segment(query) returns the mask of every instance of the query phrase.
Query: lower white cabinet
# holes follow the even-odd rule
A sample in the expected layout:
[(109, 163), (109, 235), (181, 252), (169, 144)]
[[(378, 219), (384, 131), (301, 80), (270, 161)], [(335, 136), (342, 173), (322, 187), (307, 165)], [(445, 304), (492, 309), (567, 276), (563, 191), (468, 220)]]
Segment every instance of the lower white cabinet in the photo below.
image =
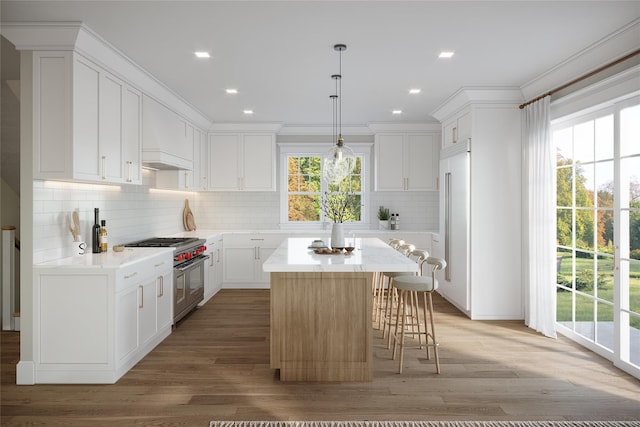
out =
[(209, 236), (206, 243), (207, 249), (205, 253), (210, 258), (206, 261), (204, 273), (204, 300), (198, 305), (203, 305), (222, 288), (222, 247), (223, 239), (222, 235), (215, 235), (213, 236)]
[(34, 341), (35, 383), (114, 383), (166, 337), (171, 333), (173, 304), (172, 288), (173, 268), (172, 253), (166, 251), (136, 262), (128, 262), (126, 267), (106, 266), (42, 265), (35, 268), (34, 311)]
[(252, 233), (244, 234), (231, 234), (224, 235), (224, 249), (223, 253), (224, 269), (223, 287), (228, 288), (269, 288), (270, 277), (268, 273), (263, 272), (262, 265), (277, 248), (287, 237), (285, 234)]

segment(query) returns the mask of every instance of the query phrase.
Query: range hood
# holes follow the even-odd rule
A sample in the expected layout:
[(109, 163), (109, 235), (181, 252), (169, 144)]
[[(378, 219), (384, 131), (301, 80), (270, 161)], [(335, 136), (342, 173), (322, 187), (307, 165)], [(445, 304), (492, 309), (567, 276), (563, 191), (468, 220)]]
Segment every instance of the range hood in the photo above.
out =
[(181, 157), (165, 152), (158, 150), (147, 150), (143, 149), (142, 156), (142, 164), (145, 168), (160, 170), (193, 170), (193, 162)]

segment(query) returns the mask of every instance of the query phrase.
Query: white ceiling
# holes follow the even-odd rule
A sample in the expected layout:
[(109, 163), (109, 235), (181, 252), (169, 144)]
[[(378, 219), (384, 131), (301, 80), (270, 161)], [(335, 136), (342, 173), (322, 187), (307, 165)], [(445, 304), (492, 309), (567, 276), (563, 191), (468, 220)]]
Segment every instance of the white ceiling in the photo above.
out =
[[(461, 86), (482, 86), (521, 87), (575, 54), (599, 41), (640, 16), (640, 1), (502, 1), (498, 2), (420, 1), (79, 1), (3, 1), (1, 5), (2, 21), (81, 21), (161, 81), (216, 123), (261, 122), (279, 122), (289, 125), (327, 125), (332, 121), (332, 106), (329, 97), (334, 91), (334, 81), (329, 77), (338, 71), (338, 53), (333, 50), (334, 43), (345, 43), (349, 47), (342, 55), (342, 78), (343, 125), (361, 125), (373, 122), (434, 122), (430, 114)], [(447, 60), (437, 58), (441, 50), (455, 50), (454, 58)], [(210, 51), (211, 59), (196, 59), (192, 53), (197, 50)], [(225, 88), (238, 88), (238, 95), (226, 95)], [(420, 95), (408, 95), (409, 88), (421, 88)], [(256, 112), (249, 117), (242, 114), (245, 108)], [(401, 116), (391, 115), (393, 109), (404, 110)]]

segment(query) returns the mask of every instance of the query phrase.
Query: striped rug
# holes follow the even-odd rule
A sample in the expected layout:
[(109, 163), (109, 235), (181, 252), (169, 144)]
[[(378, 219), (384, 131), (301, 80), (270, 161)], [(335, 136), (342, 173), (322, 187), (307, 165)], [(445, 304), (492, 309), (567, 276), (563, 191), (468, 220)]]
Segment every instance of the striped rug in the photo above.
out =
[(210, 421), (210, 427), (640, 427), (640, 421)]

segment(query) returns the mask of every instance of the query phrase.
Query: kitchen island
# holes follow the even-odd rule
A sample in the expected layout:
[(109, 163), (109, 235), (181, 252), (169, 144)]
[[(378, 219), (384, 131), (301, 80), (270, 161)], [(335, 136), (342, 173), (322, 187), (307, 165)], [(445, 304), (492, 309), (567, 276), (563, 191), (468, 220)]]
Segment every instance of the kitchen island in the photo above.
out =
[(313, 238), (288, 238), (263, 264), (264, 271), (270, 273), (271, 303), (271, 342), (270, 367), (280, 371), (280, 381), (372, 381), (373, 367), (372, 314), (372, 280), (374, 272), (417, 272), (418, 265), (377, 238), (356, 238), (354, 244), (356, 248), (350, 256), (343, 253), (330, 255), (317, 254), (309, 248)]

